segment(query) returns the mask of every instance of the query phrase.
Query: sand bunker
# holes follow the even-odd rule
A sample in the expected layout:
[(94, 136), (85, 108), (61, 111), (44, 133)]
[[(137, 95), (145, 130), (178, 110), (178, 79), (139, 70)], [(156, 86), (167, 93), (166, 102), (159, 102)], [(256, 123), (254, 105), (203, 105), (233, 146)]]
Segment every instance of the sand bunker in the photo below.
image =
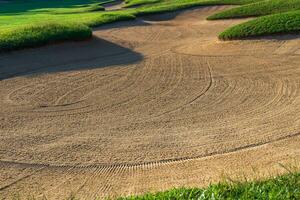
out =
[(229, 26), (237, 23), (242, 20), (206, 21), (205, 17), (225, 7), (208, 7), (184, 12), (154, 16), (132, 22), (125, 22), (104, 26), (94, 32), (95, 38), (90, 41), (57, 45), (0, 55), (0, 90), (1, 94), (0, 103), (0, 166), (0, 196), (8, 196), (15, 192), (25, 195), (34, 194), (41, 197), (45, 194), (48, 198), (67, 197), (72, 191), (80, 198), (90, 198), (98, 196), (133, 194), (164, 189), (177, 186), (202, 186), (219, 179), (223, 172), (233, 174), (242, 169), (249, 174), (253, 165), (262, 172), (278, 171), (277, 162), (289, 162), (299, 158), (300, 130), (300, 40), (297, 36), (271, 38), (258, 40), (223, 42), (217, 41), (217, 34)]

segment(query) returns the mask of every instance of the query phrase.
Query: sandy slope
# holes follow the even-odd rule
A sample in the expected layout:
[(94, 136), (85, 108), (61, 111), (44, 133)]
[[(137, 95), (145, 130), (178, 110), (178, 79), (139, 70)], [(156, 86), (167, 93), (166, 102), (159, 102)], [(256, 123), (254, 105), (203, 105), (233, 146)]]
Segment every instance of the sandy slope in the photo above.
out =
[(118, 0), (113, 2), (102, 4), (102, 5), (105, 9), (105, 10), (109, 11), (114, 10), (118, 10), (122, 9), (125, 4), (125, 2), (121, 0)]
[(237, 20), (215, 21), (209, 22), (205, 20), (206, 16), (225, 7), (209, 7), (178, 13), (153, 16), (133, 22), (124, 22), (102, 27), (94, 32), (95, 38), (86, 42), (62, 44), (4, 54), (0, 55), (0, 160), (0, 196), (7, 197), (17, 193), (22, 196), (32, 195), (51, 199), (68, 197), (72, 193), (80, 198), (89, 199), (94, 196), (125, 195), (165, 189), (176, 186), (203, 186), (212, 181), (218, 181), (225, 174), (234, 175), (263, 176), (284, 171), (277, 163), (294, 164), (300, 159), (300, 40), (297, 36), (291, 36), (245, 41), (221, 42), (217, 40), (216, 35), (227, 27), (241, 21)]

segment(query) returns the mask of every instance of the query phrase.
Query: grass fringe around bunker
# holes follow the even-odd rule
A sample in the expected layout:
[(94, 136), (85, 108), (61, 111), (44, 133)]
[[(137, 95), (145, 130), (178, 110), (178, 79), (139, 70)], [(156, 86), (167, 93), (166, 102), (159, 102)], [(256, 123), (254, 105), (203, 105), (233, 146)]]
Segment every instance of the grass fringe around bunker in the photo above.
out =
[(283, 13), (261, 17), (229, 28), (220, 34), (219, 37), (220, 39), (225, 40), (241, 39), (255, 37), (259, 36), (263, 36), (279, 34), (296, 34), (300, 33), (300, 10), (296, 11)]
[(222, 183), (213, 184), (206, 188), (185, 188), (173, 189), (166, 191), (155, 193), (149, 193), (139, 196), (133, 196), (118, 198), (118, 200), (151, 200), (155, 199), (160, 200), (172, 199), (181, 200), (194, 200), (198, 199), (205, 200), (211, 200), (215, 199), (222, 200), (232, 199), (247, 200), (251, 199), (270, 200), (293, 200), (300, 199), (300, 173), (294, 172), (264, 180), (248, 181), (234, 181), (230, 180)]
[(298, 0), (263, 0), (265, 1), (261, 1), (254, 3), (245, 5), (227, 10), (217, 13), (208, 17), (207, 19), (210, 20), (226, 19), (241, 18), (252, 17), (261, 16), (280, 13), (291, 11), (295, 11), (300, 9), (300, 1)]
[(2, 5), (0, 9), (0, 51), (5, 51), (38, 46), (58, 41), (79, 40), (90, 38), (92, 34), (92, 30), (90, 28), (117, 21), (128, 20), (134, 19), (138, 16), (168, 12), (198, 6), (227, 5), (245, 5), (240, 7), (231, 9), (209, 17), (208, 19), (236, 18), (280, 13), (263, 17), (229, 28), (219, 35), (220, 39), (224, 40), (239, 39), (257, 36), (287, 33), (298, 33), (300, 29), (300, 9), (300, 0), (196, 0), (126, 0), (126, 8), (116, 11), (103, 11), (102, 4), (108, 1), (100, 0), (98, 4), (91, 0), (75, 0), (71, 2), (67, 1), (62, 4), (58, 4), (58, 0), (54, 0), (50, 2), (44, 1), (30, 0), (26, 2), (15, 1)]
[(138, 4), (140, 5), (151, 2), (155, 4), (151, 5), (132, 8), (116, 11), (104, 11), (101, 5), (107, 1), (103, 0), (96, 3), (91, 0), (76, 0), (63, 2), (56, 0), (50, 1), (43, 1), (31, 0), (24, 2), (14, 0), (10, 3), (2, 5), (0, 9), (0, 51), (5, 51), (38, 46), (59, 41), (78, 40), (90, 38), (92, 30), (87, 27), (93, 27), (112, 22), (124, 20), (130, 20), (134, 19), (138, 16), (156, 13), (168, 12), (195, 6), (206, 5), (241, 4), (254, 2), (259, 0), (167, 0), (127, 0), (128, 5)]

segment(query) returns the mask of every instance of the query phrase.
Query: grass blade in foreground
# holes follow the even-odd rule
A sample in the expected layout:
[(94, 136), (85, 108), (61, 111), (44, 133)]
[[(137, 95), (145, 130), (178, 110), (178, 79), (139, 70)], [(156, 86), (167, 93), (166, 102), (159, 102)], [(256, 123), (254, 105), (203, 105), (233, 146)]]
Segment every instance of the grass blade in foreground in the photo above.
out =
[(133, 196), (125, 198), (119, 198), (119, 200), (151, 200), (155, 199), (162, 200), (172, 199), (185, 200), (201, 200), (231, 200), (235, 199), (244, 200), (254, 199), (265, 200), (295, 200), (300, 199), (300, 173), (293, 173), (286, 175), (277, 177), (262, 181), (230, 183), (223, 183), (212, 185), (205, 189), (193, 188), (186, 189), (184, 188), (178, 189), (174, 189), (167, 191), (154, 194), (146, 194), (142, 196)]
[(300, 33), (300, 11), (292, 11), (294, 12), (289, 12), (272, 15), (258, 18), (238, 25), (232, 27), (226, 30), (219, 35), (219, 39), (227, 40), (247, 38), (257, 36), (272, 35), (276, 34), (291, 33)]

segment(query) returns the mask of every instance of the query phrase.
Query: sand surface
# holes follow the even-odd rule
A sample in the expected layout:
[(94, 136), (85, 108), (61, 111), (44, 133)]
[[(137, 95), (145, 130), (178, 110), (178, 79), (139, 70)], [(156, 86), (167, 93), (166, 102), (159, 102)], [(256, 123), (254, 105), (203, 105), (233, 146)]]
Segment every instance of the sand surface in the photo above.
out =
[(90, 199), (97, 196), (102, 197), (135, 194), (183, 186), (205, 186), (211, 182), (219, 181), (224, 175), (234, 177), (242, 174), (252, 178), (281, 173), (285, 171), (280, 164), (296, 166), (300, 159), (300, 39), (298, 35), (272, 37), (253, 40), (222, 42), (217, 39), (218, 33), (230, 26), (238, 23), (243, 20), (205, 21), (206, 16), (226, 8), (225, 7), (207, 7), (169, 14), (151, 16), (129, 22), (123, 22), (104, 26), (95, 30), (93, 40), (67, 43), (8, 53), (0, 53), (0, 197), (11, 197), (15, 195), (23, 197), (34, 196), (38, 198), (63, 199), (73, 194), (82, 199)]
[(105, 3), (101, 5), (105, 8), (106, 11), (119, 10), (123, 8), (124, 5), (125, 7), (125, 2), (121, 0), (116, 0), (116, 1), (108, 3)]

